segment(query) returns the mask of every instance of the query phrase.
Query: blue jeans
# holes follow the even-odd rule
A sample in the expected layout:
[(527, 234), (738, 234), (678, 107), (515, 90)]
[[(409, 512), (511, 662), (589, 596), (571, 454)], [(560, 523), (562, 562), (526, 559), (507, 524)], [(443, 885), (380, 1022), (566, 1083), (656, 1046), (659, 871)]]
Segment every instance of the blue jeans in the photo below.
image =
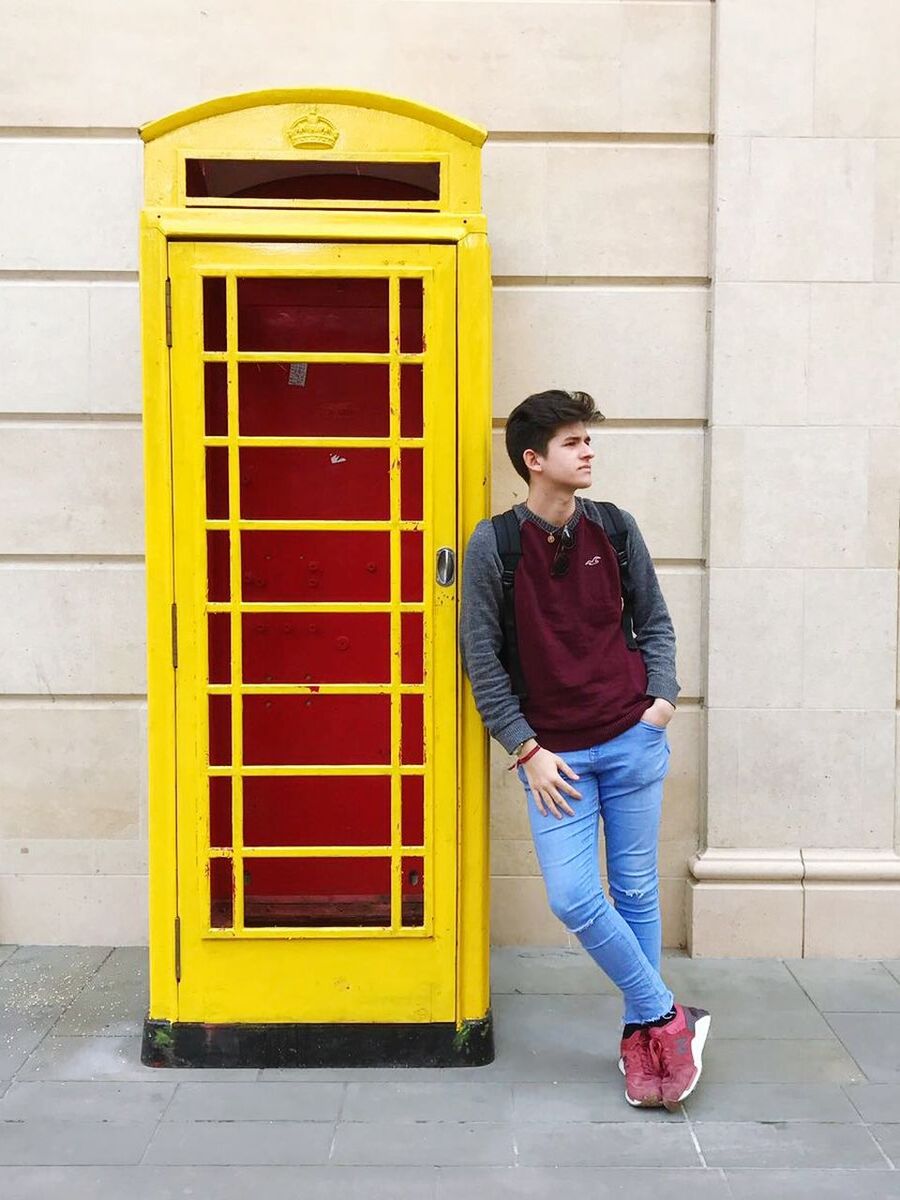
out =
[[(532, 835), (551, 909), (625, 996), (624, 1023), (650, 1023), (670, 1010), (675, 999), (660, 976), (661, 936), (657, 858), (664, 777), (668, 770), (670, 750), (666, 730), (642, 720), (610, 741), (574, 751), (556, 752), (581, 778), (575, 781), (561, 772), (562, 778), (581, 793), (582, 799), (565, 796), (575, 816), (540, 815), (522, 766), (516, 769), (525, 788)], [(600, 817), (604, 825), (610, 905), (601, 886), (598, 856), (598, 830)]]

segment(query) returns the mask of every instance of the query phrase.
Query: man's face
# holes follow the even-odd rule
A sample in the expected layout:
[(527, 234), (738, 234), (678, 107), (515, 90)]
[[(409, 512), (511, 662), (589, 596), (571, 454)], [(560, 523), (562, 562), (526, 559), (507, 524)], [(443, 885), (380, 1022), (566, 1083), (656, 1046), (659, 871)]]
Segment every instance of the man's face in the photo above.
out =
[(541, 477), (548, 484), (554, 483), (575, 489), (589, 487), (592, 482), (592, 462), (595, 453), (591, 445), (591, 435), (583, 422), (577, 422), (560, 428), (549, 441), (546, 457), (536, 456), (536, 462), (542, 464)]

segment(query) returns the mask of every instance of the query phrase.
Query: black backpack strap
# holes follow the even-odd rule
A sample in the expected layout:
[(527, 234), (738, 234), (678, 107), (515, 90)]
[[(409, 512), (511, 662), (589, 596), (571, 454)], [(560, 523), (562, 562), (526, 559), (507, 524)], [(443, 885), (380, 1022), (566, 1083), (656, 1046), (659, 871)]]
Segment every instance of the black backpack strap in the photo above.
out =
[(619, 509), (613, 502), (603, 501), (597, 503), (605, 515), (604, 527), (616, 553), (619, 564), (623, 605), (622, 618), (622, 628), (626, 643), (630, 650), (638, 650), (633, 628), (633, 588), (630, 576), (627, 549), (627, 527)]
[(503, 606), (501, 622), (504, 636), (504, 641), (499, 657), (510, 678), (513, 692), (524, 702), (527, 698), (527, 690), (519, 656), (516, 626), (514, 592), (515, 573), (522, 553), (519, 523), (515, 511), (511, 509), (491, 517), (502, 565)]

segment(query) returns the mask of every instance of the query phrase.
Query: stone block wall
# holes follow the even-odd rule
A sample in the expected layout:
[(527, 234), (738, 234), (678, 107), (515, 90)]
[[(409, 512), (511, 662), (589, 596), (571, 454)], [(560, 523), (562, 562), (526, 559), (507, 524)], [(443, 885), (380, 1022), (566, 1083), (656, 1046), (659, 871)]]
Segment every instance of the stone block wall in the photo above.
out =
[[(7, 649), (0, 661), (0, 941), (139, 942), (146, 937), (146, 861), (144, 603), (136, 216), (141, 197), (139, 124), (213, 96), (279, 85), (344, 85), (406, 95), (488, 125), (484, 195), (492, 231), (497, 310), (495, 427), (499, 443), (505, 414), (528, 390), (562, 382), (594, 391), (610, 418), (600, 449), (597, 494), (613, 497), (640, 517), (677, 616), (686, 701), (677, 728), (664, 846), (667, 940), (683, 944), (686, 862), (698, 843), (700, 739), (703, 438), (705, 411), (711, 5), (697, 2), (557, 3), (312, 0), (299, 10), (283, 0), (209, 5), (90, 0), (79, 6), (17, 4), (5, 25), (7, 75), (0, 103), (0, 171), (11, 183), (0, 190), (0, 606)], [(495, 940), (535, 939), (548, 922), (515, 797), (499, 783), (494, 796)], [(513, 499), (514, 481), (498, 453), (494, 497), (498, 508)]]
[(888, 0), (789, 0), (726, 0), (717, 4), (714, 295), (710, 424), (710, 479), (707, 847), (696, 860), (689, 909), (690, 946), (696, 954), (894, 955), (900, 952), (900, 860), (897, 856), (898, 513), (900, 509), (900, 283), (897, 137), (900, 132), (900, 86), (895, 51), (900, 42), (900, 10)]
[[(899, 953), (896, 839), (900, 406), (900, 82), (891, 50), (900, 40), (900, 11), (891, 0), (338, 0), (197, 3), (87, 0), (81, 5), (13, 2), (4, 29), (7, 68), (0, 94), (0, 583), (0, 941), (140, 943), (146, 938), (145, 654), (136, 216), (141, 196), (139, 124), (213, 96), (275, 86), (342, 85), (406, 95), (487, 125), (485, 196), (493, 248), (495, 343), (493, 510), (525, 495), (502, 447), (505, 416), (526, 393), (553, 385), (591, 390), (609, 420), (597, 431), (594, 498), (612, 498), (639, 518), (677, 626), (680, 694), (660, 845), (665, 942), (700, 954)], [(494, 745), (492, 802), (493, 940), (503, 943), (566, 942), (568, 934), (547, 910), (517, 783)]]

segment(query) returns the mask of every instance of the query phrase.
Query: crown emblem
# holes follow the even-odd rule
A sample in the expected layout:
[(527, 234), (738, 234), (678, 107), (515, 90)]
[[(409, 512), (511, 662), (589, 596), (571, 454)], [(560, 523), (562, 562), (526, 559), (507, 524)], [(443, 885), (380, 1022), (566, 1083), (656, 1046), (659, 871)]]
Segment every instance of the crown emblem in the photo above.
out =
[(339, 132), (335, 125), (313, 108), (296, 119), (286, 130), (286, 137), (292, 146), (297, 149), (310, 147), (332, 149), (338, 140)]

